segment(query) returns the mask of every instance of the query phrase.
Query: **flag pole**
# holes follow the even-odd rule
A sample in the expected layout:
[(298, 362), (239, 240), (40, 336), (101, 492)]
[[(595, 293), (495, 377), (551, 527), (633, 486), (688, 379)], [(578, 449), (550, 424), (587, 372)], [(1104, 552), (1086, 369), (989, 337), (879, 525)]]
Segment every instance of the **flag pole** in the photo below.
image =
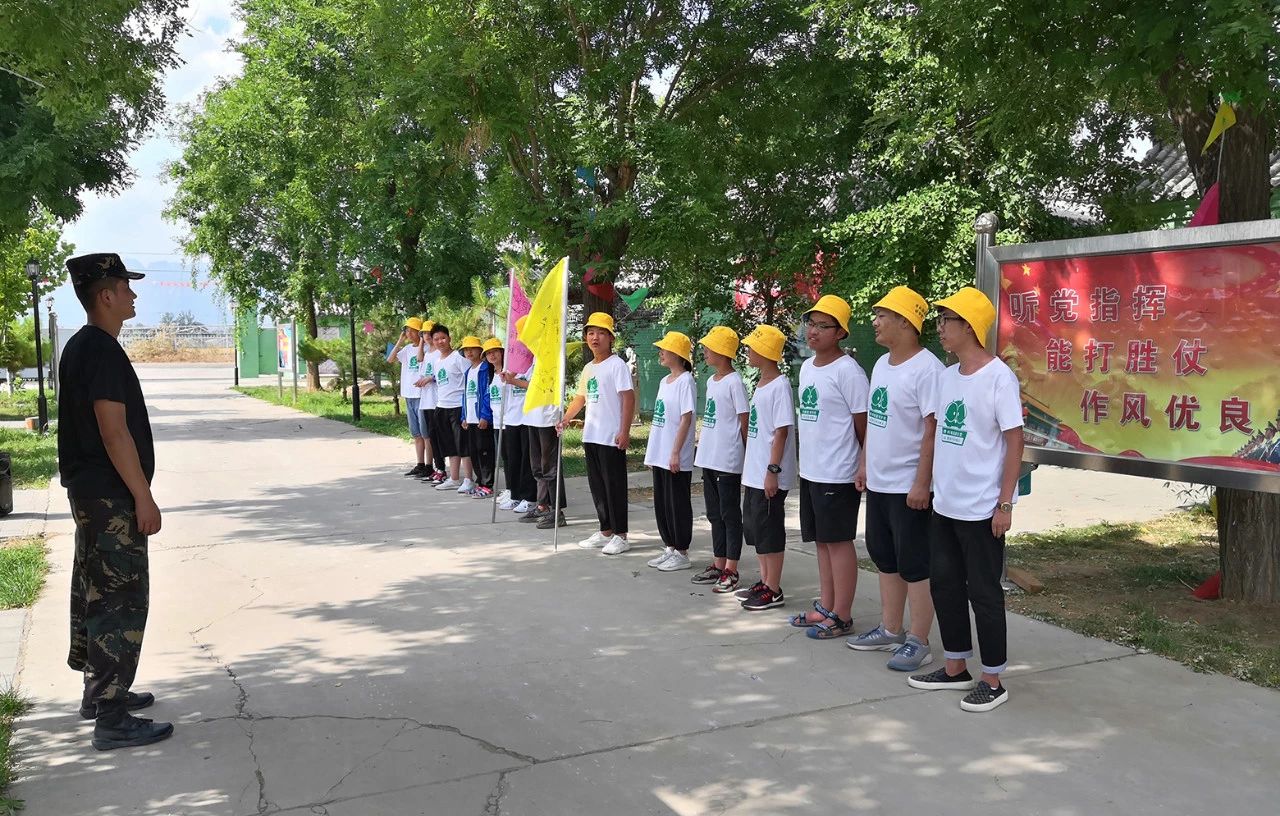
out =
[[(568, 262), (565, 266), (565, 279), (562, 286), (559, 353), (556, 401), (561, 412), (561, 421), (563, 420), (566, 360), (567, 316), (568, 283), (569, 277)], [(563, 477), (563, 434), (557, 434), (557, 460), (555, 497), (551, 517), (553, 521), (553, 552), (558, 554), (558, 537), (560, 526)]]
[[(504, 382), (502, 389), (503, 397), (502, 401), (503, 411), (502, 425), (498, 428), (497, 445), (495, 452), (495, 467), (494, 486), (491, 505), (491, 524), (496, 523), (497, 501), (498, 493), (497, 489), (498, 481), (498, 476), (502, 472), (502, 451), (503, 435), (505, 431), (505, 414), (508, 395), (507, 386)], [(509, 482), (509, 473), (506, 478)]]

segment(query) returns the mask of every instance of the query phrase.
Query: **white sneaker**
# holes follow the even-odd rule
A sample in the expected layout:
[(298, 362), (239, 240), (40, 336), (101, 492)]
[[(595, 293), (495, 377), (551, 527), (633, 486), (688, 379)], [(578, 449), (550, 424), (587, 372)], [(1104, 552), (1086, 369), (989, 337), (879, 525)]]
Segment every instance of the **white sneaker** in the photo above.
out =
[(649, 567), (657, 568), (671, 556), (675, 552), (674, 548), (667, 546), (655, 557), (646, 562)]
[(454, 479), (450, 478), (435, 486), (435, 489), (439, 491), (456, 489), (464, 483)]
[(664, 561), (656, 567), (659, 571), (667, 572), (688, 569), (692, 567), (691, 561), (685, 553), (673, 549), (671, 555)]
[(588, 538), (578, 542), (578, 547), (584, 549), (593, 549), (602, 547), (611, 540), (609, 537), (604, 536), (601, 532), (597, 531)]
[(533, 509), (535, 505), (527, 500), (522, 500), (512, 508), (513, 512), (520, 514), (526, 513)]
[(475, 488), (475, 484), (471, 478), (465, 478), (458, 488), (456, 492), (465, 495), (470, 493)]
[(513, 499), (508, 498), (498, 503), (498, 509), (507, 511), (512, 510), (516, 507), (516, 503)]
[(614, 555), (623, 553), (629, 550), (631, 546), (628, 540), (615, 534), (603, 547), (601, 551), (602, 555)]
[[(498, 495), (497, 500), (500, 506), (511, 502), (510, 506), (514, 506), (509, 489), (505, 489)], [(508, 507), (504, 507), (501, 509), (509, 509)]]

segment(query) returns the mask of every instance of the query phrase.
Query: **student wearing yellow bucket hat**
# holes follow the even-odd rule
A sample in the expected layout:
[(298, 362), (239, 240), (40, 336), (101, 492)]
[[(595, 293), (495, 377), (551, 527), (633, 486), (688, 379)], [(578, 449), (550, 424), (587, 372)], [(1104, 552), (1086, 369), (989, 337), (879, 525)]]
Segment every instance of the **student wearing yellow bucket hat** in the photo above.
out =
[(427, 468), (425, 473), (418, 476), (420, 480), (432, 484), (438, 484), (446, 480), (446, 466), (440, 444), (435, 440), (434, 425), (435, 410), (437, 406), (437, 388), (434, 378), (435, 370), (441, 355), (430, 338), (435, 327), (435, 322), (422, 317), (423, 348), (419, 361), (418, 378), (415, 383), (419, 388), (419, 407), (422, 417), (422, 428), (426, 443), (426, 454)]
[(738, 585), (743, 533), (741, 499), (741, 484), (750, 405), (744, 384), (732, 365), (740, 345), (738, 334), (726, 326), (713, 326), (700, 341), (704, 361), (713, 371), (706, 381), (705, 404), (694, 464), (702, 470), (704, 502), (712, 536), (713, 562), (690, 579), (694, 584), (713, 584), (712, 592), (720, 594), (736, 591)]
[(658, 348), (658, 362), (670, 372), (659, 383), (644, 463), (651, 469), (654, 489), (654, 507), (657, 525), (664, 549), (657, 557), (648, 561), (648, 565), (664, 572), (683, 570), (692, 566), (687, 554), (692, 538), (691, 476), (694, 463), (694, 412), (696, 408), (696, 385), (692, 373), (692, 342), (686, 334), (669, 331), (652, 345)]
[[(981, 291), (967, 287), (936, 303), (941, 346), (960, 361), (940, 374), (934, 406), (938, 421), (934, 444), (930, 582), (946, 663), (937, 671), (907, 678), (912, 688), (968, 690), (960, 705), (964, 711), (985, 712), (1005, 703), (1010, 697), (1000, 678), (1007, 665), (1007, 632), (1001, 574), (1004, 557), (1004, 535), (1010, 529), (1023, 448), (1023, 421), (1019, 382), (1013, 372), (984, 346), (995, 317), (994, 305)], [(973, 653), (969, 608), (973, 609), (982, 666), (976, 683), (966, 666)]]
[[(532, 474), (534, 498), (519, 503), (512, 509), (520, 514), (518, 522), (537, 524), (538, 529), (550, 529), (567, 524), (563, 511), (567, 501), (562, 475), (559, 471), (558, 450), (556, 425), (561, 415), (561, 406), (557, 404), (533, 408), (522, 415), (528, 450), (529, 466)], [(507, 372), (503, 379), (511, 386), (512, 394), (517, 394), (522, 406), (538, 362), (536, 358), (524, 372)], [(515, 322), (516, 337), (521, 338), (528, 320), (527, 316), (523, 316)], [(560, 499), (559, 506), (553, 514), (551, 506), (558, 492)]]
[(434, 372), (429, 381), (435, 384), (437, 404), (433, 417), (432, 436), (434, 445), (439, 446), (447, 468), (446, 479), (435, 485), (436, 490), (452, 490), (468, 493), (474, 486), (465, 435), (462, 428), (462, 416), (465, 388), (465, 376), (470, 366), (466, 358), (453, 348), (449, 327), (437, 322), (432, 329), (432, 341), (439, 355)]
[(494, 420), (493, 424), (497, 432), (497, 447), (506, 487), (496, 498), (498, 509), (510, 511), (523, 502), (525, 506), (521, 513), (529, 510), (536, 495), (536, 488), (530, 468), (528, 444), (523, 421), (525, 391), (516, 389), (508, 382), (511, 375), (506, 369), (506, 351), (502, 342), (496, 338), (490, 338), (483, 346), (486, 361), (492, 368), (492, 378), (489, 384), (489, 401)]
[(404, 400), (406, 415), (417, 461), (413, 468), (403, 474), (407, 477), (426, 476), (431, 472), (426, 463), (427, 438), (428, 434), (422, 422), (420, 407), (419, 365), (422, 358), (424, 341), (422, 320), (417, 317), (408, 317), (395, 344), (386, 357), (387, 364), (395, 362), (400, 363), (400, 397)]
[[(934, 661), (928, 640), (934, 614), (930, 590), (929, 534), (937, 381), (944, 367), (934, 354), (920, 346), (920, 332), (929, 307), (926, 299), (906, 286), (892, 288), (873, 308), (872, 325), (876, 342), (889, 351), (875, 362), (871, 378), (864, 461), (857, 478), (858, 487), (866, 492), (866, 547), (878, 570), (882, 618), (877, 625), (846, 642), (853, 650), (894, 652), (886, 665), (892, 670), (912, 672)], [(910, 632), (904, 631), (904, 613), (910, 600)]]
[(760, 325), (742, 342), (747, 348), (747, 363), (760, 371), (750, 408), (742, 480), (743, 488), (743, 527), (746, 544), (755, 548), (760, 563), (761, 579), (751, 587), (735, 591), (746, 611), (760, 611), (784, 605), (785, 599), (780, 583), (785, 546), (784, 505), (788, 491), (794, 488), (796, 479), (795, 414), (790, 382), (781, 374), (778, 363), (782, 360), (786, 337), (774, 326)]
[(851, 610), (857, 585), (858, 563), (853, 542), (857, 534), (860, 494), (854, 484), (866, 430), (868, 382), (864, 369), (840, 348), (840, 341), (847, 337), (851, 306), (842, 298), (827, 293), (803, 317), (806, 342), (815, 355), (805, 360), (800, 369), (797, 431), (799, 454), (800, 517), (802, 540), (815, 542), (821, 594), (811, 611), (798, 613), (790, 619), (793, 626), (804, 629), (811, 639), (834, 639), (848, 634), (852, 626)]
[(589, 485), (599, 522), (599, 530), (577, 545), (584, 549), (599, 548), (604, 555), (620, 554), (629, 550), (626, 465), (626, 452), (630, 442), (630, 429), (635, 407), (634, 384), (628, 367), (612, 350), (614, 339), (614, 320), (609, 314), (598, 312), (587, 317), (584, 333), (586, 345), (593, 358), (583, 369), (578, 389), (557, 426), (559, 433), (586, 407), (587, 411), (582, 437)]
[(464, 373), (464, 399), (461, 424), (466, 440), (466, 447), (473, 478), (464, 482), (457, 491), (474, 497), (483, 498), (492, 495), (491, 488), (494, 464), (494, 448), (492, 434), (492, 415), (488, 408), (488, 379), (490, 375), (484, 356), (483, 344), (479, 337), (468, 335), (460, 342), (459, 349), (470, 365)]

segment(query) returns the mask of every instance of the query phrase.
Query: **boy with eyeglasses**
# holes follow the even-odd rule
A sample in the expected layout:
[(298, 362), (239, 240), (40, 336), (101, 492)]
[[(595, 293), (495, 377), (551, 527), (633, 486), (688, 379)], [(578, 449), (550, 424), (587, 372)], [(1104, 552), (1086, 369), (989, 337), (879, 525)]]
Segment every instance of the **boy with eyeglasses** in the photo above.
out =
[[(934, 493), (931, 524), (930, 585), (946, 659), (944, 667), (929, 674), (909, 676), (912, 688), (969, 690), (960, 704), (963, 711), (988, 712), (1007, 701), (1010, 695), (999, 677), (1007, 666), (1007, 632), (1003, 589), (1000, 582), (1004, 559), (1004, 536), (1011, 526), (1023, 447), (1023, 421), (1019, 382), (1011, 369), (986, 348), (996, 314), (992, 301), (975, 288), (966, 287), (937, 303), (939, 340), (960, 361), (940, 374), (935, 404), (936, 426), (933, 469)], [(975, 682), (966, 665), (973, 654), (969, 609), (972, 605), (982, 662), (981, 677)]]

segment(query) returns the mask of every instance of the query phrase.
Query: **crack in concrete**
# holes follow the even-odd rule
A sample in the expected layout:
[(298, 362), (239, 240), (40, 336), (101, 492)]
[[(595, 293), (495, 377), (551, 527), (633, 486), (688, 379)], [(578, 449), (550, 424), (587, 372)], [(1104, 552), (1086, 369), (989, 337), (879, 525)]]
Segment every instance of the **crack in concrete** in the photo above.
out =
[(322, 801), (328, 801), (333, 793), (351, 776), (375, 758), (386, 752), (389, 745), (404, 732), (409, 725), (408, 720), (401, 723), (399, 728), (375, 751), (362, 759), (351, 768), (323, 794)]
[(494, 787), (487, 798), (484, 810), (483, 812), (484, 816), (501, 816), (501, 803), (508, 791), (507, 784), (507, 778), (510, 772), (503, 771), (499, 773)]

